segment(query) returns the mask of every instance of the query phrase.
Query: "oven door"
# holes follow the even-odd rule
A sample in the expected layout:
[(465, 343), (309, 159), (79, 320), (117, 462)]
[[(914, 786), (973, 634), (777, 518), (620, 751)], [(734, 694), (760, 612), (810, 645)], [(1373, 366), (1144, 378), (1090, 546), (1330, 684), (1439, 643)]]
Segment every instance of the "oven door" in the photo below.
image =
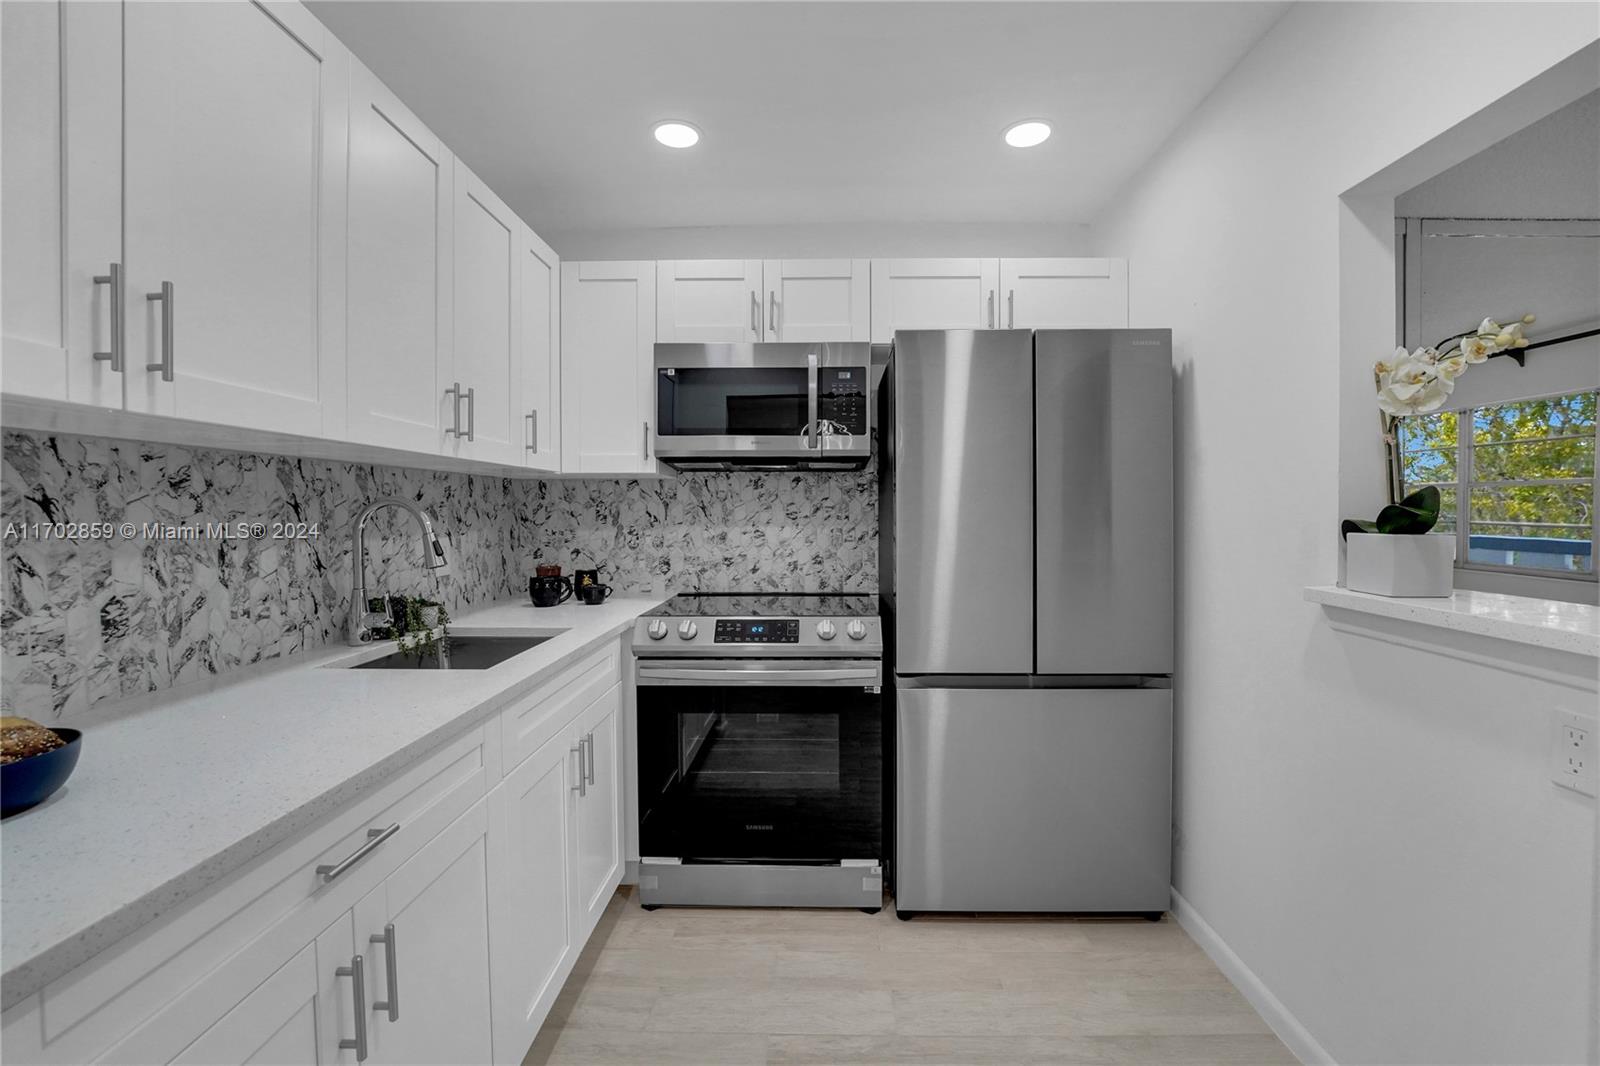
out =
[(641, 855), (706, 862), (820, 863), (883, 858), (884, 732), (880, 663), (831, 660), (645, 661), (638, 668), (638, 749)]

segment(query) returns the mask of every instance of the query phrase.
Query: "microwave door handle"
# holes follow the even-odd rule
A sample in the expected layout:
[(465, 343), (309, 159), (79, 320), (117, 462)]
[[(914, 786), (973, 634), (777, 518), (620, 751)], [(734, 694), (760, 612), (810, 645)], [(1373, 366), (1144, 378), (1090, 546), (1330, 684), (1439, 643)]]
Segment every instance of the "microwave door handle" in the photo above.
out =
[(819, 369), (818, 355), (814, 352), (807, 355), (808, 424), (807, 425), (810, 436), (807, 447), (820, 448), (818, 389)]

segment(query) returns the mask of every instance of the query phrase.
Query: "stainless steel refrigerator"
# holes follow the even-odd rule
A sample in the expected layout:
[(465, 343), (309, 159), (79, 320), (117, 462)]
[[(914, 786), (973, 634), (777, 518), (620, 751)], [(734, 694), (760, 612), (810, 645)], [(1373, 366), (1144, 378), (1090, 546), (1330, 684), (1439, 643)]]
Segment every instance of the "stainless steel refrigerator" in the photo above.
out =
[(1168, 330), (897, 331), (880, 394), (884, 417), (880, 450), (881, 580), (895, 690), (895, 897), (901, 916), (934, 911), (1163, 912), (1170, 899), (1173, 613), (1172, 364)]

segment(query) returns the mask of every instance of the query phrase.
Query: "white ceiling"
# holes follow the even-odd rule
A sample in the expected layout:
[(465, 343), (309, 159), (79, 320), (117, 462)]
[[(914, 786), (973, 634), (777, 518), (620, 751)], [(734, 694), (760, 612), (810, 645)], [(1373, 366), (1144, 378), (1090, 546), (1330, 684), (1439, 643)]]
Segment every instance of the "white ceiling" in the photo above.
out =
[[(1280, 3), (479, 2), (475, 0), (310, 0), (310, 8), (522, 217), (553, 242), (561, 232), (647, 230), (657, 228), (933, 222), (1084, 222), (1117, 191), (1286, 8)], [(1023, 117), (1046, 117), (1056, 130), (1046, 145), (1021, 152), (1002, 143), (1003, 127)], [(683, 118), (704, 130), (700, 146), (682, 152), (659, 147), (649, 135), (654, 121)]]

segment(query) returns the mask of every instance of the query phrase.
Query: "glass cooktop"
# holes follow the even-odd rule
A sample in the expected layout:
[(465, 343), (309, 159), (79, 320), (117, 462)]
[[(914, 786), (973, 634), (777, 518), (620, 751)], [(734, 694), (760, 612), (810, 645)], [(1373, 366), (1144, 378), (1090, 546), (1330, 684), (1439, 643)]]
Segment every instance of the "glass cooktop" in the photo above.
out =
[(827, 616), (876, 617), (880, 611), (876, 594), (824, 593), (707, 593), (678, 595), (661, 606), (649, 612), (647, 616), (690, 616), (713, 617), (765, 616), (798, 618)]

